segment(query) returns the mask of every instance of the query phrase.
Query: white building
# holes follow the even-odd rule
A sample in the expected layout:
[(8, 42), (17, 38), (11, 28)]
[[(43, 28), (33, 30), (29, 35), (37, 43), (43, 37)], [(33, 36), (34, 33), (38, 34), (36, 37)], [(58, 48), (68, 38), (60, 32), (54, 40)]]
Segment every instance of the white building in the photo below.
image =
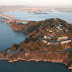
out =
[(68, 30), (65, 31), (68, 32)]
[(44, 38), (47, 39), (51, 39), (52, 37), (48, 35), (44, 35)]
[(46, 30), (49, 31), (49, 29)]
[(60, 29), (60, 26), (56, 26), (57, 29)]
[(52, 32), (52, 30), (49, 30), (49, 32)]
[(60, 42), (63, 44), (67, 44), (71, 42), (71, 41), (72, 40), (68, 39)]
[(60, 27), (63, 25), (59, 24)]
[(46, 45), (55, 44), (59, 44), (61, 42), (59, 41), (51, 41), (46, 43), (48, 44)]
[(43, 38), (41, 40), (45, 43), (47, 43), (47, 40)]
[(68, 37), (66, 36), (61, 36), (63, 37), (58, 37), (58, 41), (62, 40), (63, 39), (68, 39)]
[(52, 29), (50, 30), (51, 29), (47, 29), (47, 31), (52, 32)]
[(62, 28), (59, 29), (62, 30)]

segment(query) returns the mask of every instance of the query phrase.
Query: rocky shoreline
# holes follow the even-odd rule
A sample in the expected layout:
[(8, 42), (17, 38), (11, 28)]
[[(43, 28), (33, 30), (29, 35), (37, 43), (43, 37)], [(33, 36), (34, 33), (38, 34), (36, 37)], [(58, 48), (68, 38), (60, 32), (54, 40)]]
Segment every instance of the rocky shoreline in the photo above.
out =
[(54, 59), (50, 60), (44, 59), (45, 60), (39, 59), (25, 59), (20, 57), (18, 58), (13, 59), (5, 58), (0, 58), (0, 60), (6, 60), (10, 63), (16, 62), (21, 60), (22, 61), (33, 61), (38, 62), (42, 61), (47, 62), (57, 63), (61, 63), (67, 66), (69, 70), (72, 70), (72, 65), (69, 66), (69, 67), (64, 63), (62, 59), (60, 60), (52, 60)]

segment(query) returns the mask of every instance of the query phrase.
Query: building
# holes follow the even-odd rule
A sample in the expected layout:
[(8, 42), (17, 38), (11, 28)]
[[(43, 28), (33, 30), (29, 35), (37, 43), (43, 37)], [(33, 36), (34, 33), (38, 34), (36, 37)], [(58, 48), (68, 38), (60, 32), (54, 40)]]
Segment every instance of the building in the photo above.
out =
[(49, 29), (46, 30), (49, 31)]
[(26, 51), (23, 53), (28, 54), (28, 52)]
[(47, 40), (43, 38), (41, 40), (45, 43), (47, 43)]
[(60, 26), (56, 26), (57, 29), (60, 29)]
[(69, 39), (68, 38), (67, 36), (61, 36), (63, 37), (58, 37), (58, 41), (65, 39)]
[(59, 29), (62, 30), (62, 28)]
[(61, 41), (61, 44), (67, 44), (71, 42), (71, 40), (69, 39), (65, 39), (67, 40)]
[(51, 41), (46, 43), (48, 44), (46, 45), (55, 44), (59, 44), (61, 42), (59, 41)]
[(63, 25), (59, 24), (60, 27)]
[(52, 32), (52, 27), (51, 29), (47, 29), (48, 32)]
[(44, 38), (47, 39), (51, 39), (52, 37), (53, 36), (45, 35), (44, 34)]
[(54, 31), (50, 30), (48, 31), (51, 33)]
[(68, 30), (65, 31), (68, 32)]

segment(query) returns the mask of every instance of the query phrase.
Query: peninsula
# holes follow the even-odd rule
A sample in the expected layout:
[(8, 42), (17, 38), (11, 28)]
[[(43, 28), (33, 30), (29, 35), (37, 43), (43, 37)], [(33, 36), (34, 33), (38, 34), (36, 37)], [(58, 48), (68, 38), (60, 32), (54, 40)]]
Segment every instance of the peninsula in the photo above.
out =
[(25, 41), (23, 41), (19, 44), (11, 44), (13, 45), (9, 48), (5, 50), (0, 52), (0, 59), (3, 60), (8, 60), (8, 62), (15, 62), (21, 60), (32, 61), (36, 61), (36, 62), (40, 61), (51, 62), (63, 63), (64, 64), (69, 68), (67, 69), (72, 69), (72, 25), (67, 23), (66, 21), (56, 18), (52, 18), (54, 19), (49, 19), (42, 21), (37, 22), (35, 21), (30, 21), (26, 24), (25, 25), (21, 23), (17, 23), (14, 21), (12, 21), (8, 23), (12, 28), (13, 30), (17, 31), (21, 31), (28, 34), (28, 38), (25, 39)]

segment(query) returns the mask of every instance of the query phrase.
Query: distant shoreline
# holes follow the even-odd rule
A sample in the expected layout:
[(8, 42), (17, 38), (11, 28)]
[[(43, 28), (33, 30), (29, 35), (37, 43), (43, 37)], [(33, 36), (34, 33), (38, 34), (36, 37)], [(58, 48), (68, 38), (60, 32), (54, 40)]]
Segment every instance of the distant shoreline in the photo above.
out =
[(68, 9), (70, 8), (57, 8), (59, 9), (54, 9), (60, 12), (72, 12), (72, 8)]

